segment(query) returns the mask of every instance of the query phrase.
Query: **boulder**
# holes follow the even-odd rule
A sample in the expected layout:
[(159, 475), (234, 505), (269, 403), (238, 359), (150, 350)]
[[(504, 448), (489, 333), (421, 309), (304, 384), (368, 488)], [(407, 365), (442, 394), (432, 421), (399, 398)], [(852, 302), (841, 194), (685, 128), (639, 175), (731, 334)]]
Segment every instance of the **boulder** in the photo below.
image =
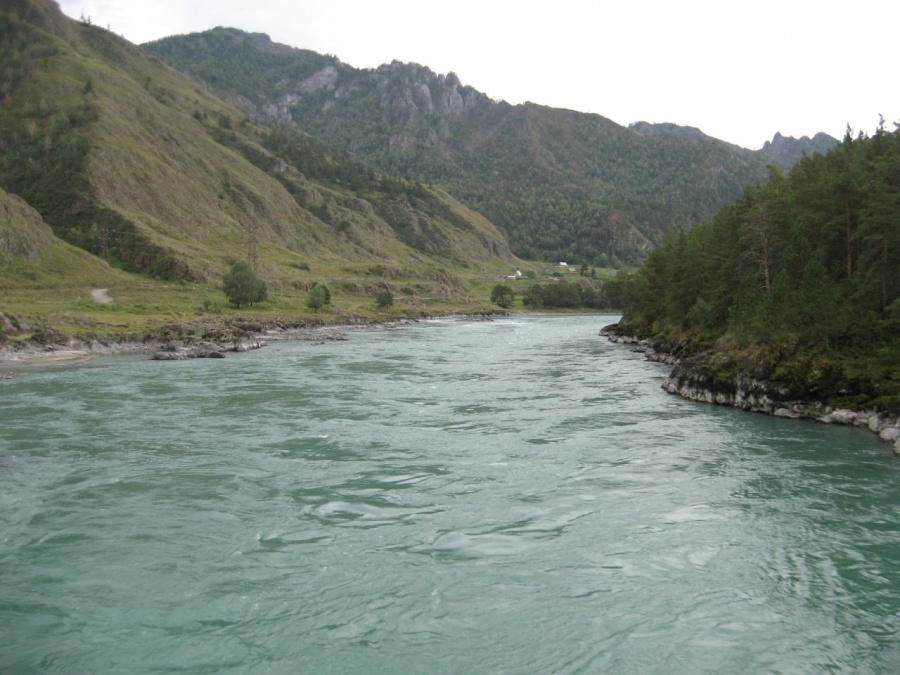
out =
[(857, 422), (857, 414), (853, 411), (842, 409), (832, 411), (820, 420), (827, 424), (853, 425)]
[(879, 435), (882, 441), (889, 442), (894, 442), (900, 439), (900, 428), (894, 427), (889, 427), (882, 430)]

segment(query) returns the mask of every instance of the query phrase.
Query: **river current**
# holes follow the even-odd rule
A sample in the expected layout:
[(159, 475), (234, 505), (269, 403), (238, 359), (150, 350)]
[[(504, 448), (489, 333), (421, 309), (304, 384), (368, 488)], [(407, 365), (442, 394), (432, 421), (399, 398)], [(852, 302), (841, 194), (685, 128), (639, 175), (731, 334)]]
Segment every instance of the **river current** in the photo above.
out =
[(668, 369), (597, 335), (613, 316), (507, 318), (490, 322), (439, 320), (403, 328), (354, 331), (344, 343), (283, 342), (229, 359), (159, 363), (142, 356), (103, 357), (79, 368), (18, 371), (0, 384), (0, 673), (900, 673), (900, 463), (873, 434), (683, 401), (659, 389)]

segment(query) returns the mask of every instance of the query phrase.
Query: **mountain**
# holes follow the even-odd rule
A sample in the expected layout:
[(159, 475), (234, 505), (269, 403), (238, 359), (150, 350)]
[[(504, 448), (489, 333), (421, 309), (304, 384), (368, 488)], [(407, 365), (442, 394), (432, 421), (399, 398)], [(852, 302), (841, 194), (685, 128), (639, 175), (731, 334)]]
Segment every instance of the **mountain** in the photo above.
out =
[(799, 139), (792, 137), (786, 137), (777, 132), (772, 140), (765, 143), (760, 151), (761, 155), (774, 165), (785, 171), (789, 169), (805, 156), (809, 156), (826, 153), (838, 144), (838, 140), (826, 134), (819, 132), (812, 139), (805, 135)]
[(219, 279), (233, 260), (250, 257), (264, 279), (278, 287), (309, 283), (311, 265), (367, 269), (372, 265), (419, 271), (433, 279), (454, 279), (449, 267), (511, 266), (514, 262), (503, 234), (485, 219), (438, 188), (385, 176), (360, 160), (294, 129), (276, 133), (258, 126), (207, 89), (136, 46), (99, 27), (66, 18), (51, 0), (18, 0), (0, 9), (0, 185), (3, 207), (28, 214), (2, 230), (4, 256), (21, 261), (38, 261), (61, 240), (74, 244), (122, 270), (161, 279), (206, 282)]
[(356, 69), (332, 57), (273, 43), (267, 35), (246, 33), (232, 28), (217, 28), (208, 32), (165, 38), (142, 47), (205, 84), (255, 120), (293, 124), (320, 139), (333, 143), (390, 174), (437, 184), (504, 229), (515, 254), (531, 259), (572, 260), (602, 265), (636, 264), (671, 231), (681, 230), (710, 217), (726, 203), (738, 197), (747, 185), (765, 180), (768, 157), (712, 138), (693, 128), (641, 123), (625, 128), (601, 116), (551, 108), (535, 104), (509, 105), (463, 84), (455, 74), (438, 75), (422, 65), (394, 62), (375, 69)]

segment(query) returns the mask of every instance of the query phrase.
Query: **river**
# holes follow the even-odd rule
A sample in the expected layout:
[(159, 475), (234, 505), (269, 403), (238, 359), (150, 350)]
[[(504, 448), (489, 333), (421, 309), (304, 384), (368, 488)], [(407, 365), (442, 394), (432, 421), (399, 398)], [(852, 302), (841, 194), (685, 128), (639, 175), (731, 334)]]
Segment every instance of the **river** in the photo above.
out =
[(431, 321), (404, 328), (352, 332), (346, 342), (284, 342), (222, 360), (159, 363), (140, 356), (109, 356), (76, 368), (19, 371), (0, 388), (0, 673), (38, 673), (900, 673), (900, 461), (870, 432), (775, 418), (681, 400), (659, 389), (668, 369), (597, 335), (614, 316), (508, 318), (489, 322)]

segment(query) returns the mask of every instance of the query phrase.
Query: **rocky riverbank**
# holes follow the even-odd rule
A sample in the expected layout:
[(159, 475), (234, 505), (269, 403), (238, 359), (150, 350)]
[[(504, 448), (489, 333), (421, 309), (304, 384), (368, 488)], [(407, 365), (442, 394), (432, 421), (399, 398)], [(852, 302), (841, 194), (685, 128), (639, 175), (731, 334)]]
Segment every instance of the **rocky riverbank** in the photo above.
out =
[(693, 401), (724, 405), (785, 418), (814, 420), (821, 423), (847, 425), (866, 429), (879, 435), (881, 440), (893, 444), (894, 453), (900, 457), (900, 418), (877, 410), (854, 410), (829, 405), (820, 401), (799, 396), (797, 392), (756, 375), (748, 369), (735, 368), (733, 364), (711, 352), (694, 352), (688, 344), (667, 342), (629, 334), (616, 324), (603, 328), (601, 332), (610, 342), (631, 345), (634, 350), (643, 353), (648, 360), (673, 365), (673, 370), (662, 386), (665, 391)]
[[(78, 365), (100, 355), (132, 353), (147, 353), (150, 359), (160, 361), (176, 361), (200, 358), (220, 358), (261, 348), (272, 342), (290, 340), (308, 341), (320, 344), (346, 340), (347, 333), (354, 330), (401, 327), (434, 317), (430, 315), (384, 321), (350, 318), (336, 324), (321, 320), (282, 321), (278, 320), (262, 321), (240, 317), (214, 323), (195, 321), (166, 324), (142, 335), (126, 335), (113, 340), (92, 336), (74, 336), (50, 329), (32, 332), (28, 340), (5, 340), (0, 343), (0, 376), (7, 377), (2, 369), (32, 366)], [(16, 335), (13, 331), (22, 325), (11, 317), (0, 313), (0, 328), (7, 327), (0, 335)], [(466, 320), (486, 320), (509, 314), (505, 311), (452, 316)]]
[(304, 340), (323, 344), (327, 342), (345, 340), (348, 326), (309, 325), (287, 326), (280, 324), (241, 324), (204, 327), (186, 323), (168, 325), (153, 333), (142, 336), (125, 336), (118, 340), (111, 340), (67, 335), (62, 333), (40, 334), (20, 343), (9, 342), (0, 346), (0, 367), (76, 365), (86, 362), (100, 355), (138, 353), (147, 353), (151, 360), (170, 361), (200, 358), (224, 358), (228, 355), (246, 352), (265, 347), (270, 342), (284, 340)]

